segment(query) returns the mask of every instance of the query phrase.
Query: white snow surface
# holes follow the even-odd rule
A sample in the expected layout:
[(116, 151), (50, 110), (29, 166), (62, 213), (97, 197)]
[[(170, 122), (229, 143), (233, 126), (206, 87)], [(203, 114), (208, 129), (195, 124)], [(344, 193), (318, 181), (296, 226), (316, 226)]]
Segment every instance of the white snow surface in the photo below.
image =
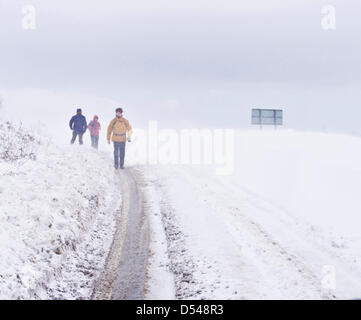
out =
[[(279, 130), (281, 131), (237, 131), (235, 147), (236, 155), (234, 172), (228, 176), (217, 176), (215, 167), (198, 165), (134, 165), (134, 169), (143, 175), (142, 189), (145, 202), (144, 206), (150, 225), (150, 247), (146, 299), (293, 299), (353, 299), (361, 297), (361, 200), (358, 196), (361, 185), (361, 138), (347, 135)], [(109, 153), (97, 152), (85, 146), (57, 146), (43, 141), (40, 146), (28, 149), (37, 156), (15, 161), (0, 160), (0, 299), (89, 299), (95, 282), (104, 266), (115, 228), (114, 213), (121, 204), (120, 186)], [(131, 166), (134, 159), (128, 158), (126, 164)]]
[(50, 143), (42, 143), (37, 151), (36, 160), (24, 160), (10, 162), (0, 161), (0, 299), (86, 299), (90, 298), (94, 284), (105, 263), (115, 228), (114, 221), (115, 208), (120, 206), (119, 182), (114, 173), (114, 169), (108, 156), (85, 147), (75, 146), (57, 147)]
[[(152, 198), (150, 215), (161, 224), (167, 243), (167, 254), (163, 254), (163, 259), (150, 259), (150, 279), (157, 279), (164, 271), (164, 264), (175, 277), (175, 296), (180, 299), (353, 299), (361, 297), (361, 200), (358, 195), (361, 187), (361, 138), (346, 135), (284, 131), (243, 131), (237, 133), (236, 147), (237, 155), (235, 172), (229, 176), (217, 176), (212, 166), (138, 166), (148, 183), (145, 193)], [(146, 297), (158, 299), (163, 286), (160, 282)], [(161, 235), (151, 246), (154, 250), (162, 247), (164, 241)], [(157, 220), (158, 214), (163, 218)]]

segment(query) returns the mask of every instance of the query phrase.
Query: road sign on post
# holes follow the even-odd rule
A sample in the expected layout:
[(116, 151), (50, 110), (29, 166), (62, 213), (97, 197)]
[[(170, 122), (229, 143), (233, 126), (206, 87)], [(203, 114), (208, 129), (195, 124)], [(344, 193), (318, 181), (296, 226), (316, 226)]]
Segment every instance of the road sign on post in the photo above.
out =
[(279, 109), (252, 109), (252, 124), (255, 125), (259, 125), (261, 129), (263, 125), (274, 125), (274, 126), (276, 130), (277, 126), (283, 125), (283, 110)]

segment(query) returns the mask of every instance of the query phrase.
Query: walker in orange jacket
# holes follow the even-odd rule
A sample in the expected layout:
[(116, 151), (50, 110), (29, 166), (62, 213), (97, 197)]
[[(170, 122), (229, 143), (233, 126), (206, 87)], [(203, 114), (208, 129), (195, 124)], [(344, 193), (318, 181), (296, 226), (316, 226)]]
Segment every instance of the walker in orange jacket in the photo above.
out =
[[(110, 138), (114, 144), (114, 166), (117, 170), (119, 168), (123, 169), (124, 167), (125, 146), (127, 139), (129, 143), (131, 141), (132, 129), (130, 125), (128, 120), (124, 118), (122, 114), (124, 111), (120, 108), (116, 108), (116, 117), (110, 123), (108, 127), (107, 134), (107, 140), (110, 145)], [(128, 133), (128, 138), (127, 136)]]

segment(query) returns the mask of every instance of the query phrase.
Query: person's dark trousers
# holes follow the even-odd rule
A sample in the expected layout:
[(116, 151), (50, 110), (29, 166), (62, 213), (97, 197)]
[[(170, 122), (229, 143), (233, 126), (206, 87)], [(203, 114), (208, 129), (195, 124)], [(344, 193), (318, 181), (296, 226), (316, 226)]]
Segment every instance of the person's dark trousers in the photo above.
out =
[(125, 148), (126, 142), (114, 142), (114, 164), (115, 168), (121, 168), (124, 166)]
[(99, 136), (93, 135), (91, 135), (91, 143), (93, 148), (98, 149)]
[(83, 145), (83, 133), (78, 133), (74, 131), (73, 130), (73, 135), (71, 140), (71, 144), (75, 144), (74, 143), (76, 139), (78, 135), (79, 137), (79, 144), (82, 145)]

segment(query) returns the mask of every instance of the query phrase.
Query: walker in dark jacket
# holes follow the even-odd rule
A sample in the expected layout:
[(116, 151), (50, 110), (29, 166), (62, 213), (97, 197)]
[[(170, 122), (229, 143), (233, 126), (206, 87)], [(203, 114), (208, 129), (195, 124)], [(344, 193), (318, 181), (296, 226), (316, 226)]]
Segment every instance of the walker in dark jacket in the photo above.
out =
[(77, 114), (71, 118), (71, 119), (69, 123), (70, 129), (73, 130), (73, 135), (71, 140), (71, 144), (75, 144), (74, 143), (76, 139), (78, 135), (79, 137), (79, 144), (83, 145), (83, 135), (85, 132), (87, 128), (87, 123), (86, 119), (82, 114), (82, 113), (81, 109), (77, 109)]

